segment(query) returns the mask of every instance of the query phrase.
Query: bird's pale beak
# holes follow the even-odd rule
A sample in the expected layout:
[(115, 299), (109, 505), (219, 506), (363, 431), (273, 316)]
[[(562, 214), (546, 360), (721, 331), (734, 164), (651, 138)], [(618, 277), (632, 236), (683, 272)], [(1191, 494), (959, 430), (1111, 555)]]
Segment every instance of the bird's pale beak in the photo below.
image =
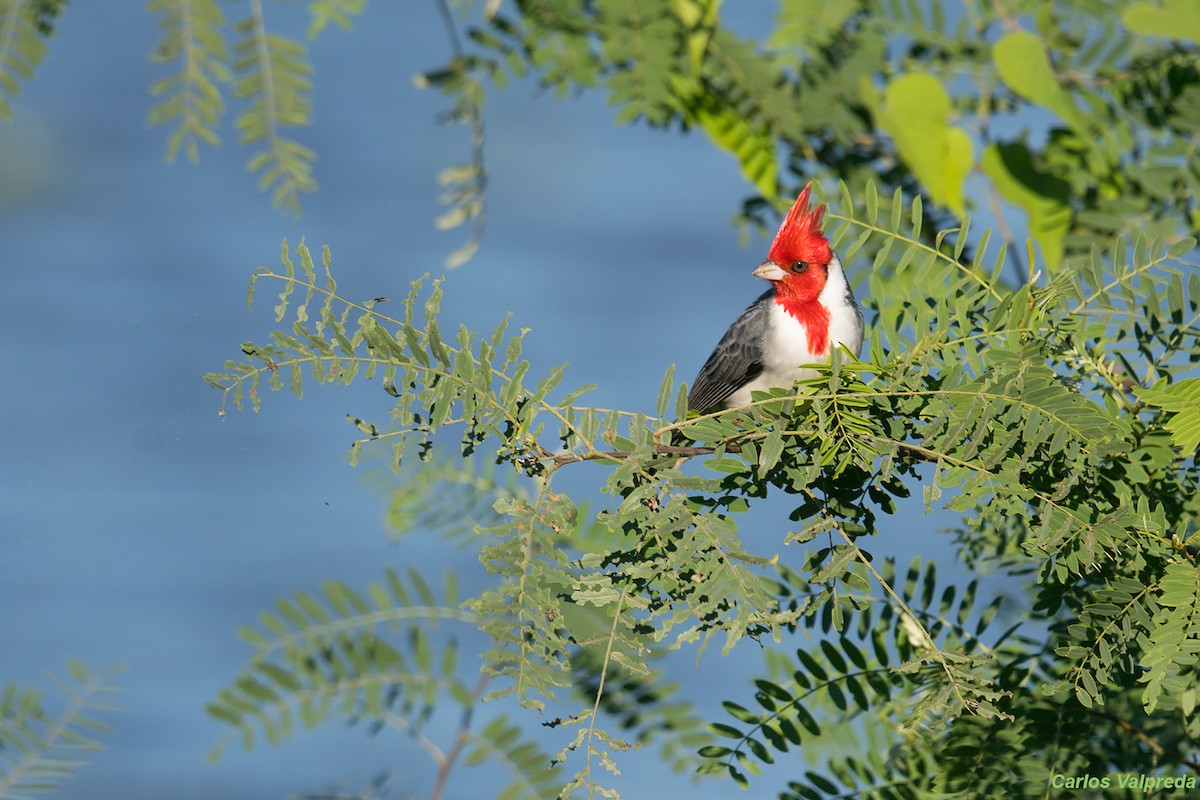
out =
[(766, 279), (772, 281), (777, 281), (783, 279), (786, 274), (782, 267), (781, 267), (773, 261), (769, 260), (760, 264), (752, 273), (754, 276)]

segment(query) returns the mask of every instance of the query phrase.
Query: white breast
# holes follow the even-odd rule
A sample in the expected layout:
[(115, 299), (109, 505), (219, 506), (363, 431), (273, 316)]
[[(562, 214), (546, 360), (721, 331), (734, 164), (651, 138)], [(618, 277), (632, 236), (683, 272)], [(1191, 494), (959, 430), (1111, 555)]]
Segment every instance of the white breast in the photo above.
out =
[[(770, 324), (764, 335), (763, 348), (763, 372), (733, 394), (727, 402), (732, 406), (743, 405), (752, 401), (751, 392), (778, 387), (789, 388), (798, 380), (814, 377), (817, 373), (811, 369), (801, 369), (799, 365), (823, 362), (829, 359), (829, 351), (814, 353), (809, 350), (807, 330), (781, 306), (772, 302), (769, 309)], [(863, 338), (863, 317), (847, 282), (839, 260), (835, 253), (828, 269), (827, 282), (817, 300), (830, 311), (830, 347), (837, 348), (844, 344), (855, 355), (859, 354)]]
[(860, 354), (864, 335), (864, 322), (862, 312), (854, 297), (847, 281), (838, 256), (834, 253), (828, 268), (827, 283), (817, 299), (830, 311), (830, 342), (834, 349), (844, 344), (856, 357)]

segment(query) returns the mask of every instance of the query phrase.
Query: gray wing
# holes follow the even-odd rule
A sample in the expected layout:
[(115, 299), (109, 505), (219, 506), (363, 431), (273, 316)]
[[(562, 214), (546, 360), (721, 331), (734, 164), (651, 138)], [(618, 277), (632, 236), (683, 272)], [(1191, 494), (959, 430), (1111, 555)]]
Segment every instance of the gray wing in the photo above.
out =
[(734, 392), (763, 372), (762, 351), (763, 336), (768, 326), (768, 318), (773, 292), (768, 290), (743, 312), (727, 331), (701, 369), (690, 389), (688, 399), (688, 409), (703, 413), (719, 409)]

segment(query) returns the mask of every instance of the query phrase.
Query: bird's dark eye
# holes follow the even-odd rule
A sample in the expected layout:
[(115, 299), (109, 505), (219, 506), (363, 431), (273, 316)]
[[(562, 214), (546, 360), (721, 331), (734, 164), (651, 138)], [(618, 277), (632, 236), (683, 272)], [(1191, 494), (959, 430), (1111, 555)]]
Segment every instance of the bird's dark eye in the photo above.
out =
[(792, 264), (790, 268), (791, 271), (796, 274), (802, 274), (808, 269), (809, 265), (807, 262), (801, 261), (797, 261)]

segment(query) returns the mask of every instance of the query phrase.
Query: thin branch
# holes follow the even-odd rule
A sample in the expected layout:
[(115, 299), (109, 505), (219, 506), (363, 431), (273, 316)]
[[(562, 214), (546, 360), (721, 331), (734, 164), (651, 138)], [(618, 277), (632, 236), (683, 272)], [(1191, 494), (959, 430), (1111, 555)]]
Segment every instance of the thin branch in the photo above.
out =
[(439, 775), (442, 766), (446, 760), (446, 755), (434, 742), (414, 727), (402, 716), (390, 712), (384, 715), (384, 721), (389, 725), (410, 737), (431, 759), (439, 768)]
[(596, 721), (605, 686), (607, 674), (612, 655), (614, 641), (617, 637), (617, 630), (621, 619), (620, 615), (628, 593), (628, 587), (624, 587), (615, 607), (613, 625), (608, 638), (606, 649), (601, 665), (598, 685), (593, 709), (590, 716), (587, 734), (587, 745), (585, 773), (591, 783), (591, 762)]
[[(813, 686), (786, 703), (781, 707), (769, 713), (743, 734), (736, 747), (732, 749), (724, 764), (728, 768), (734, 767), (748, 741), (752, 739), (754, 734), (766, 728), (769, 723), (782, 719), (783, 712), (792, 709), (803, 709), (801, 702), (829, 687), (843, 682), (848, 683), (860, 677), (876, 675), (886, 679), (893, 677), (896, 673), (892, 667), (884, 665), (877, 668), (861, 669), (854, 672), (847, 672), (821, 682), (814, 682)], [(799, 683), (795, 684), (803, 688)]]
[[(633, 455), (633, 451), (594, 451), (589, 453), (577, 454), (573, 453), (559, 454), (548, 453), (540, 460), (548, 460), (556, 466), (560, 466), (564, 464), (596, 460), (605, 460), (624, 461)], [(694, 447), (655, 445), (653, 449), (653, 454), (687, 457), (714, 454), (718, 448), (709, 446)], [(730, 445), (724, 449), (729, 452), (740, 452), (740, 448), (736, 445)]]
[(1167, 747), (1151, 736), (1138, 728), (1128, 721), (1118, 717), (1111, 713), (1102, 709), (1092, 708), (1085, 710), (1090, 716), (1108, 721), (1127, 733), (1133, 736), (1148, 747), (1158, 756), (1187, 767), (1196, 773), (1200, 773), (1200, 761), (1190, 759), (1176, 751)]
[[(577, 454), (573, 453), (557, 454), (547, 453), (538, 460), (548, 460), (557, 467), (565, 464), (598, 460), (609, 460), (620, 461), (628, 459), (633, 455), (633, 451), (595, 451), (589, 453)], [(948, 459), (946, 455), (936, 453), (926, 448), (881, 437), (870, 437), (873, 441), (891, 443), (910, 456), (924, 461), (935, 462)], [(652, 452), (657, 455), (670, 455), (682, 457), (689, 457), (715, 454), (719, 448), (711, 446), (688, 447), (684, 446), (655, 445)], [(742, 452), (738, 444), (728, 444), (723, 448), (725, 452), (736, 453)], [(784, 434), (805, 435), (813, 433), (812, 431), (788, 431)], [(763, 438), (753, 435), (745, 438)]]
[[(1166, 746), (1128, 721), (1117, 716), (1111, 712), (1098, 708), (1088, 708), (1084, 711), (1091, 717), (1109, 722), (1124, 732), (1132, 736), (1145, 745), (1157, 756), (1186, 767), (1195, 772), (1200, 773), (1200, 760), (1188, 757)], [(1061, 704), (1050, 697), (1045, 696), (1035, 689), (1024, 687), (1021, 691), (1026, 698), (1036, 700), (1057, 709), (1061, 708)]]
[(1020, 25), (1014, 17), (1000, 0), (991, 0), (992, 9), (1000, 19), (1005, 30), (1010, 31), (1019, 29)]
[(917, 626), (924, 638), (923, 647), (932, 653), (934, 658), (942, 668), (961, 706), (970, 713), (977, 714), (977, 708), (964, 696), (946, 657), (926, 627), (903, 599), (883, 577), (853, 540), (839, 525), (836, 530), (850, 548), (854, 550), (857, 560), (865, 566), (886, 593), (899, 608)]
[(473, 737), (470, 732), (470, 727), (475, 706), (491, 678), (489, 674), (483, 674), (476, 685), (472, 695), (472, 702), (464, 705), (457, 733), (454, 741), (439, 762), (439, 768), (431, 796), (431, 800), (442, 800), (450, 773), (465, 747), (472, 741)]
[[(272, 278), (293, 284), (309, 293), (337, 300), (349, 311), (357, 311), (374, 319), (378, 323), (399, 327), (410, 324), (365, 305), (348, 300), (313, 282), (301, 280), (291, 275), (277, 273), (269, 269), (262, 269), (253, 276), (252, 283), (262, 278)], [(315, 365), (343, 360), (344, 356), (326, 356), (314, 354), (277, 362), (266, 360), (264, 366), (235, 375), (224, 375), (230, 382), (213, 384), (223, 389), (220, 415), (224, 417), (226, 402), (237, 385), (261, 376), (266, 372), (276, 373), (287, 366), (308, 364)], [(593, 444), (586, 440), (578, 427), (570, 423), (562, 411), (543, 398), (538, 405), (557, 419), (582, 442), (593, 450)], [(406, 363), (390, 357), (367, 357), (356, 355), (349, 359), (361, 364), (373, 364), (381, 366), (420, 366), (410, 361)], [(442, 379), (455, 381), (464, 386), (470, 385), (451, 372), (436, 369), (431, 366), (423, 368)], [(494, 377), (506, 383), (511, 383), (514, 377), (493, 366), (489, 370)], [(506, 420), (518, 424), (518, 420), (509, 408), (495, 404), (496, 408), (503, 414)], [(441, 346), (455, 358), (461, 350), (444, 341)], [(472, 359), (476, 365), (482, 366), (481, 362), (471, 354)], [(479, 394), (480, 399), (487, 399), (487, 395)]]
[(1002, 238), (1007, 245), (1006, 252), (1013, 268), (1016, 273), (1018, 285), (1028, 284), (1031, 276), (1028, 270), (1022, 261), (1017, 250), (1017, 243), (1003, 211), (999, 196), (994, 189), (988, 193), (988, 206), (995, 217), (997, 226)]

